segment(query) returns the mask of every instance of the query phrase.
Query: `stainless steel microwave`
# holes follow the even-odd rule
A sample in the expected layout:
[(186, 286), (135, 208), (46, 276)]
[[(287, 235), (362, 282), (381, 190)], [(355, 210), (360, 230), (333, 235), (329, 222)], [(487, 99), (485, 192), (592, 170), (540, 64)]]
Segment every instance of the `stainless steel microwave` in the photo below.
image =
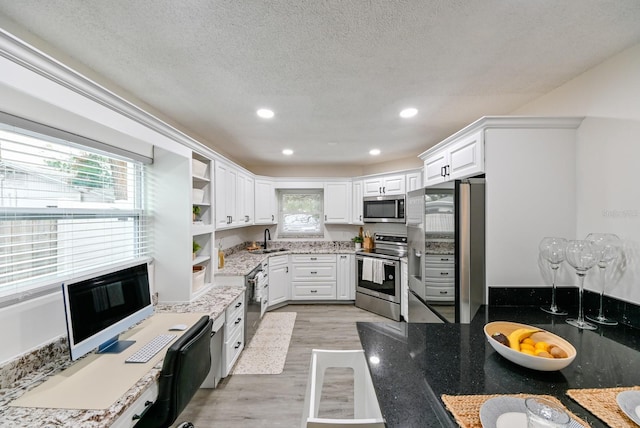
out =
[(405, 223), (405, 195), (387, 195), (383, 196), (363, 197), (363, 214), (364, 222), (401, 223)]

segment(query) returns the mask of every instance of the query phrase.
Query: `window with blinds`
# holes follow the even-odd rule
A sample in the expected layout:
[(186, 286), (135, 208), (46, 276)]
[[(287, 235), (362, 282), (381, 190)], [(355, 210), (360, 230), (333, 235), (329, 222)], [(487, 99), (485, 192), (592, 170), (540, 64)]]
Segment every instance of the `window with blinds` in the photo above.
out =
[(62, 281), (115, 265), (147, 257), (149, 252), (149, 239), (144, 207), (144, 165), (140, 162), (48, 135), (0, 123), (0, 304), (7, 304), (33, 296), (59, 289)]

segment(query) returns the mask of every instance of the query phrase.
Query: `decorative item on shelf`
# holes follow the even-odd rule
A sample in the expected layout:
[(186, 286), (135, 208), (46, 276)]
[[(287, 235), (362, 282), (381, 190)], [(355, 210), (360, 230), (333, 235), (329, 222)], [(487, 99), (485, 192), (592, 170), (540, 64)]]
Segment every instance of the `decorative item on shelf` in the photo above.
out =
[(201, 246), (195, 241), (193, 241), (193, 259), (195, 260), (197, 256), (197, 252), (201, 249)]
[(353, 238), (352, 237), (352, 242), (356, 243), (355, 244), (355, 248), (356, 250), (360, 250), (362, 248), (362, 244), (364, 240), (364, 239), (362, 236), (358, 235)]
[(193, 205), (192, 211), (193, 213), (193, 221), (195, 222), (197, 220), (201, 213), (201, 207), (197, 205)]
[(192, 286), (192, 290), (195, 291), (203, 287), (204, 286), (204, 282), (206, 270), (206, 266), (194, 265), (193, 270), (192, 276), (193, 276)]
[(220, 269), (224, 268), (225, 259), (224, 258), (224, 253), (222, 247), (222, 240), (220, 240), (218, 250), (218, 269)]

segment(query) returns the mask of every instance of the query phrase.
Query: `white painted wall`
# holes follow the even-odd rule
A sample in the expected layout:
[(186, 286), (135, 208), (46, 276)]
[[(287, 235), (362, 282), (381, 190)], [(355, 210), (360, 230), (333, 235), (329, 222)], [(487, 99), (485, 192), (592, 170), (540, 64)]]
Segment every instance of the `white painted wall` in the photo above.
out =
[[(640, 187), (637, 173), (640, 159), (640, 44), (613, 57), (546, 95), (511, 113), (521, 115), (554, 115), (587, 116), (578, 131), (576, 154), (576, 237), (583, 238), (590, 232), (614, 232), (625, 240), (626, 260), (616, 273), (614, 282), (606, 293), (623, 300), (640, 303), (640, 194)], [(593, 272), (588, 278), (585, 288), (597, 290)]]

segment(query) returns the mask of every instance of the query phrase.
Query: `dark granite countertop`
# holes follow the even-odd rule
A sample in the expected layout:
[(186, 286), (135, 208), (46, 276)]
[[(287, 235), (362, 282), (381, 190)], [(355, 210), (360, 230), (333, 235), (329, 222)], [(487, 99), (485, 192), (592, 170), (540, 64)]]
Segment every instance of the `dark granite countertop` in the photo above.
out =
[[(603, 423), (567, 396), (566, 389), (581, 388), (598, 388), (640, 385), (640, 331), (627, 326), (601, 327), (594, 331), (583, 331), (566, 324), (563, 317), (553, 317), (533, 307), (482, 307), (469, 325), (454, 324), (358, 323), (357, 327), (362, 345), (365, 352), (381, 409), (388, 427), (456, 427), (454, 420), (439, 398), (443, 394), (459, 395), (472, 394), (511, 394), (518, 393), (549, 394), (557, 397), (573, 412), (595, 427), (605, 427)], [(485, 323), (498, 320), (513, 321), (537, 326), (561, 336), (573, 344), (577, 351), (577, 358), (565, 369), (554, 372), (540, 372), (524, 368), (510, 362), (495, 352), (487, 342), (483, 330)], [(371, 356), (380, 359), (377, 364), (371, 363)]]

